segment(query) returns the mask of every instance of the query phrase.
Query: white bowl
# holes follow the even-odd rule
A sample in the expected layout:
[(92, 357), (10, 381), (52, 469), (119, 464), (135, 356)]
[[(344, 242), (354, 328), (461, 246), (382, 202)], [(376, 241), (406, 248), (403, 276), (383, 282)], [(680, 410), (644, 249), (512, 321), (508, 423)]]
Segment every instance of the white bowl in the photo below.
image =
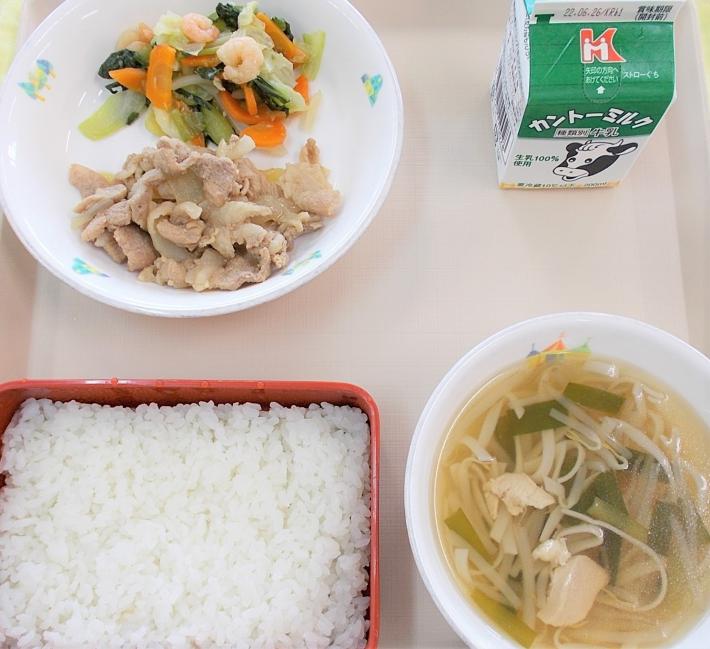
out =
[[(534, 345), (539, 351), (562, 336), (570, 349), (588, 342), (594, 354), (623, 360), (649, 373), (684, 397), (710, 428), (710, 359), (675, 337), (641, 322), (617, 316), (591, 313), (564, 313), (532, 319), (510, 327), (482, 342), (462, 358), (448, 373), (434, 391), (422, 413), (411, 443), (405, 479), (405, 509), (410, 542), (419, 571), (432, 597), (449, 624), (468, 645), (477, 649), (520, 649), (518, 645), (502, 635), (464, 597), (453, 580), (438, 541), (433, 513), (434, 473), (445, 434), (471, 395), (488, 380), (526, 357)], [(710, 631), (710, 615), (706, 614), (700, 622), (680, 640), (672, 646), (676, 649), (697, 649), (708, 646)]]
[[(400, 156), (403, 124), (402, 100), (395, 71), (377, 35), (361, 15), (345, 0), (262, 0), (260, 7), (271, 14), (287, 17), (296, 34), (323, 29), (328, 35), (321, 71), (312, 89), (324, 92), (314, 131), (306, 134), (292, 119), (287, 142), (288, 155), (278, 159), (264, 152), (253, 157), (257, 166), (274, 167), (295, 159), (307, 136), (315, 136), (335, 186), (343, 192), (345, 202), (339, 214), (321, 230), (298, 239), (289, 266), (264, 282), (231, 292), (214, 291), (201, 294), (139, 282), (134, 274), (109, 259), (103, 251), (81, 241), (70, 227), (71, 209), (80, 197), (67, 180), (68, 166), (74, 161), (102, 171), (117, 171), (127, 155), (155, 142), (156, 138), (146, 131), (141, 119), (101, 142), (90, 142), (79, 133), (76, 126), (109, 96), (95, 71), (112, 50), (121, 31), (142, 21), (152, 25), (164, 11), (211, 13), (217, 0), (122, 0), (116, 3), (99, 0), (66, 0), (41, 24), (18, 54), (4, 82), (0, 102), (0, 194), (10, 222), (24, 245), (48, 270), (84, 294), (111, 305), (137, 312), (167, 316), (198, 316), (232, 312), (274, 299), (309, 281), (335, 262), (361, 235), (381, 205), (390, 186)], [(20, 87), (37, 68), (37, 59), (51, 63), (54, 76), (38, 93), (44, 100), (34, 99)], [(366, 80), (380, 76), (381, 88), (375, 96)], [(34, 81), (42, 81), (35, 71)]]

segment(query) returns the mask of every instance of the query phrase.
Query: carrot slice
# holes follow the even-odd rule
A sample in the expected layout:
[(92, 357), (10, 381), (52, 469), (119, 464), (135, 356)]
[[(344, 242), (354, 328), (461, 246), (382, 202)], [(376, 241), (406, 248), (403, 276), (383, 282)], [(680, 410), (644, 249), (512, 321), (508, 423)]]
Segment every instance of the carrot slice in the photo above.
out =
[(196, 146), (203, 147), (205, 146), (205, 139), (203, 134), (202, 133), (198, 133), (189, 140), (189, 144)]
[(259, 105), (258, 115), (260, 123), (263, 122), (270, 122), (281, 121), (285, 120), (288, 115), (284, 112), (280, 111), (274, 111), (270, 109), (264, 105)]
[(241, 87), (244, 93), (245, 97), (245, 102), (248, 113), (252, 116), (256, 116), (258, 112), (257, 102), (255, 93), (251, 85), (243, 83)]
[(267, 106), (261, 105), (256, 115), (251, 115), (243, 102), (241, 102), (235, 98), (227, 91), (221, 91), (219, 94), (219, 100), (225, 112), (234, 120), (243, 124), (252, 125), (282, 121), (286, 118), (286, 114), (282, 112), (268, 110)]
[(180, 64), (184, 67), (188, 68), (207, 67), (215, 67), (221, 62), (217, 55), (202, 55), (200, 56), (187, 56), (180, 60)]
[(300, 75), (296, 81), (294, 88), (294, 90), (300, 94), (304, 99), (307, 104), (309, 101), (309, 82), (308, 78), (304, 75)]
[(307, 58), (306, 53), (294, 44), (278, 26), (267, 15), (262, 12), (257, 12), (256, 17), (264, 23), (267, 35), (271, 38), (274, 43), (275, 49), (281, 53), (294, 64), (300, 64), (305, 62)]
[(270, 123), (262, 123), (250, 126), (246, 128), (242, 131), (242, 135), (247, 135), (253, 139), (257, 147), (264, 148), (272, 148), (280, 145), (286, 140), (287, 131), (283, 122), (272, 122)]
[(255, 125), (261, 121), (258, 115), (254, 116), (249, 114), (248, 110), (236, 99), (227, 91), (221, 91), (219, 94), (220, 101), (224, 109), (231, 118), (239, 122), (250, 125)]
[(173, 67), (176, 57), (176, 50), (171, 46), (164, 44), (160, 44), (151, 49), (145, 87), (146, 95), (153, 105), (158, 109), (169, 110), (172, 104), (172, 83)]
[(109, 71), (110, 77), (126, 88), (138, 92), (145, 93), (146, 70), (141, 68), (123, 68)]

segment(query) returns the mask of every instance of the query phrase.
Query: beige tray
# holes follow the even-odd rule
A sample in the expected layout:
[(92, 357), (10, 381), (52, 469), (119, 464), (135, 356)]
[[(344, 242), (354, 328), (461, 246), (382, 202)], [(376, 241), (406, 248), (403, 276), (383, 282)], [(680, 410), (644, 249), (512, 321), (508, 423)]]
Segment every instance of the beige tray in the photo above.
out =
[[(399, 72), (405, 102), (406, 130), (402, 162), (389, 199), (365, 235), (341, 261), (313, 282), (276, 302), (231, 316), (187, 321), (153, 319), (122, 312), (88, 300), (37, 266), (4, 223), (0, 235), (0, 275), (2, 282), (0, 377), (130, 377), (334, 379), (360, 383), (374, 394), (382, 413), (381, 477), (382, 648), (453, 647), (462, 646), (435, 609), (416, 572), (407, 541), (401, 490), (409, 438), (426, 399), (449, 366), (469, 348), (501, 327), (530, 316), (562, 310), (600, 310), (641, 318), (710, 351), (710, 310), (706, 280), (710, 275), (710, 166), (706, 134), (703, 80), (694, 7), (687, 7), (678, 24), (678, 102), (625, 183), (617, 189), (553, 193), (508, 193), (497, 189), (487, 89), (500, 47), (508, 9), (507, 2), (456, 0), (448, 2), (358, 0), (357, 5), (378, 30)], [(26, 0), (25, 35), (56, 5), (56, 0)]]

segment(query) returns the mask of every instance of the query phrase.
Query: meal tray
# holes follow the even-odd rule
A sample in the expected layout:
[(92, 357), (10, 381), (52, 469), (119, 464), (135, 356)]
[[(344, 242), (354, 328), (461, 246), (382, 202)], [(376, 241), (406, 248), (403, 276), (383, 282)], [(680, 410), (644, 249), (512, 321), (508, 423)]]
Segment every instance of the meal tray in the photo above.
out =
[[(510, 3), (455, 0), (439, 6), (423, 0), (387, 2), (355, 0), (354, 4), (377, 30), (398, 72), (404, 97), (405, 129), (403, 156), (389, 197), (368, 230), (343, 259), (307, 285), (274, 302), (232, 315), (186, 322), (155, 319), (122, 312), (87, 299), (39, 268), (4, 222), (0, 230), (0, 273), (2, 285), (0, 380), (26, 376), (245, 377), (346, 380), (366, 387), (376, 398), (382, 414), (380, 530), (381, 615), (380, 646), (384, 649), (445, 649), (463, 646), (438, 612), (418, 576), (408, 544), (403, 507), (404, 470), (411, 434), (429, 395), (452, 364), (477, 343), (503, 327), (531, 316), (568, 310), (606, 311), (646, 320), (710, 353), (710, 222), (710, 164), (705, 84), (695, 6), (687, 2), (676, 24), (677, 100), (626, 180), (616, 189), (537, 192), (498, 190), (488, 91), (503, 39)], [(24, 0), (23, 38), (58, 4), (57, 0)]]
[(371, 598), (368, 616), (370, 623), (366, 649), (377, 649), (380, 625), (379, 560), (378, 528), (379, 524), (379, 413), (375, 401), (365, 390), (354, 385), (332, 382), (268, 381), (146, 380), (114, 380), (24, 380), (0, 384), (0, 431), (4, 431), (22, 402), (30, 398), (68, 402), (74, 400), (81, 402), (115, 406), (136, 407), (141, 404), (154, 403), (163, 406), (210, 401), (217, 403), (257, 403), (267, 408), (273, 401), (285, 406), (306, 406), (323, 402), (360, 408), (367, 415), (370, 431), (371, 519), (371, 550), (368, 589), (365, 594)]

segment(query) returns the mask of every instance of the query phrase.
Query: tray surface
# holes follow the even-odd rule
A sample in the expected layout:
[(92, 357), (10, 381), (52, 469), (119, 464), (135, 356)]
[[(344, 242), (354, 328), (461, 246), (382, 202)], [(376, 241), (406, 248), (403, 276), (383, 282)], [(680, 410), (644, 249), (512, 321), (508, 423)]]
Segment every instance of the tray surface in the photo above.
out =
[[(407, 3), (359, 0), (354, 3), (377, 30), (397, 69), (404, 97), (406, 125), (402, 160), (390, 196), (366, 233), (344, 258), (308, 285), (275, 302), (242, 313), (192, 321), (168, 321), (124, 313), (87, 299), (36, 267), (5, 222), (0, 229), (1, 312), (0, 380), (22, 377), (190, 377), (352, 381), (373, 393), (382, 414), (380, 505), (381, 648), (462, 647), (438, 613), (417, 575), (407, 540), (402, 497), (404, 468), (410, 437), (426, 399), (449, 367), (480, 340), (506, 325), (531, 316), (566, 310), (608, 311), (642, 319), (684, 338), (708, 353), (710, 349), (710, 294), (704, 280), (710, 276), (710, 195), (706, 111), (697, 22), (692, 5), (686, 6), (677, 26), (678, 98), (665, 122), (623, 184), (618, 189), (565, 192), (503, 192), (497, 187), (488, 96), (489, 85), (502, 41), (509, 4), (455, 0), (439, 8), (420, 0)], [(55, 0), (25, 0), (24, 35), (57, 4)]]

